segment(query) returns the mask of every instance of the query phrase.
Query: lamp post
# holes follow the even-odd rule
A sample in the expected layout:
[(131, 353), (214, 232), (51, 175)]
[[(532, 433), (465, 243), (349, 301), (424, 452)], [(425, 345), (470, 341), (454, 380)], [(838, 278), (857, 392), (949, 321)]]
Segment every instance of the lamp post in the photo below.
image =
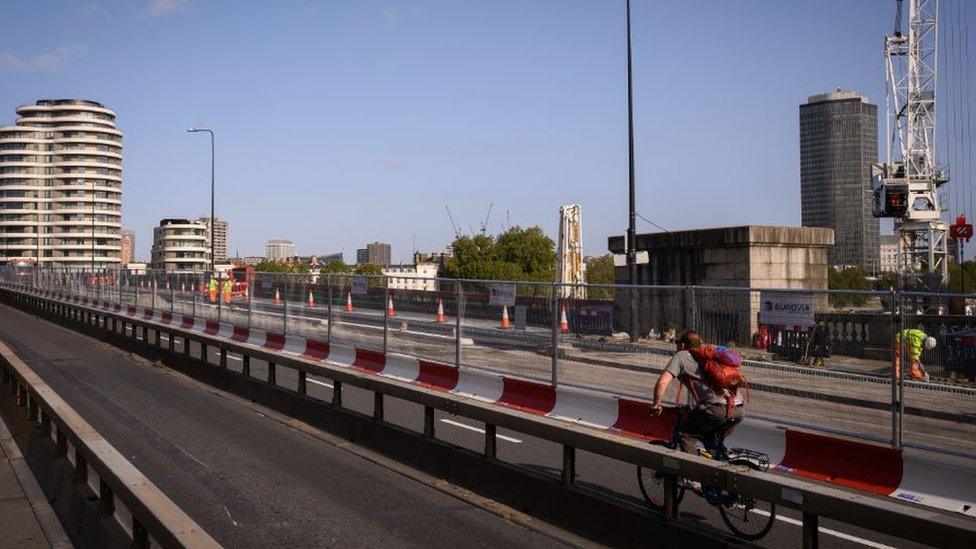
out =
[(636, 252), (636, 211), (635, 178), (634, 129), (633, 114), (633, 88), (632, 65), (631, 30), (631, 0), (626, 0), (626, 7), (627, 23), (626, 27), (627, 45), (627, 90), (628, 112), (629, 194), (629, 222), (626, 241), (626, 252), (630, 289), (629, 303), (630, 321), (630, 342), (636, 342), (638, 338), (639, 323), (637, 317), (637, 295), (634, 286), (637, 281)]
[(215, 276), (215, 249), (214, 228), (215, 213), (214, 200), (215, 196), (214, 171), (215, 158), (214, 137), (214, 133), (212, 129), (200, 128), (188, 128), (187, 132), (191, 133), (206, 132), (210, 134), (211, 148), (211, 208), (209, 230), (209, 238), (211, 241), (211, 247), (210, 270), (211, 276)]

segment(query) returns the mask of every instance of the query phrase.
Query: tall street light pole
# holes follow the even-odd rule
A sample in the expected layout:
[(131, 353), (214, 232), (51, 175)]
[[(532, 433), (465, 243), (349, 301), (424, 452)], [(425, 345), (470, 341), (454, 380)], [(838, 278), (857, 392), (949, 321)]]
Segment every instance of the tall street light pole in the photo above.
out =
[(637, 314), (638, 306), (636, 289), (633, 287), (637, 282), (636, 249), (636, 211), (635, 178), (634, 129), (633, 114), (633, 88), (631, 34), (631, 0), (626, 0), (627, 24), (627, 86), (628, 110), (629, 184), (629, 223), (626, 241), (626, 250), (630, 289), (630, 342), (637, 342), (639, 325)]
[(211, 253), (210, 270), (211, 276), (215, 276), (215, 241), (214, 237), (215, 227), (214, 223), (215, 219), (215, 209), (214, 202), (215, 196), (214, 171), (215, 158), (214, 137), (214, 133), (212, 129), (200, 128), (202, 129), (190, 128), (186, 131), (190, 133), (206, 132), (210, 134), (211, 148), (211, 207), (209, 231), (209, 237), (211, 241)]

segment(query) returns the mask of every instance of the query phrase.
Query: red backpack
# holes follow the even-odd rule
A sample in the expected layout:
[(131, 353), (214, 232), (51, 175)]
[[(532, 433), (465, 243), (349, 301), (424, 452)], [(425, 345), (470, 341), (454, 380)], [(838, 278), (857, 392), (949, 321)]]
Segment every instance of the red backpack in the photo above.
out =
[[(702, 383), (718, 396), (725, 397), (727, 405), (727, 417), (734, 405), (736, 395), (739, 388), (744, 386), (748, 392), (747, 382), (741, 371), (741, 356), (724, 346), (708, 345), (701, 345), (689, 351), (702, 370)], [(686, 382), (696, 401), (700, 401), (701, 395), (697, 394), (694, 384)]]

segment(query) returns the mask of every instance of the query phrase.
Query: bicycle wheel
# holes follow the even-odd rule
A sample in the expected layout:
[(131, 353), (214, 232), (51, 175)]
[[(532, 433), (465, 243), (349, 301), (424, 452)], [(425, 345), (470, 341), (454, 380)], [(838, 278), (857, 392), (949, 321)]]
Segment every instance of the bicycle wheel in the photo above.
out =
[[(664, 475), (653, 469), (647, 468), (637, 465), (637, 478), (640, 490), (646, 502), (653, 508), (657, 510), (662, 510), (664, 506)], [(686, 489), (678, 485), (677, 494), (677, 505), (681, 503)], [(652, 442), (652, 444), (663, 446), (668, 446), (663, 442)]]
[[(776, 516), (776, 509), (774, 504), (738, 494), (723, 492), (718, 507), (723, 521), (736, 536), (746, 540), (753, 541), (760, 539), (766, 535), (772, 527)], [(758, 465), (748, 460), (741, 459), (729, 461), (730, 465), (739, 465), (746, 466), (755, 470), (762, 470)]]

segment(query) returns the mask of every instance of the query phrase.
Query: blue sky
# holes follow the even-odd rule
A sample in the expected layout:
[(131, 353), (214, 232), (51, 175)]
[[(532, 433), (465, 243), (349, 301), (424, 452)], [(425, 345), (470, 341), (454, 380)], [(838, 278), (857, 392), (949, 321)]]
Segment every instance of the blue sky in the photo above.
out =
[[(402, 0), (239, 2), (181, 0), (77, 2), (40, 0), (7, 4), (0, 44), (0, 123), (14, 122), (14, 106), (44, 98), (79, 97), (101, 101), (115, 110), (124, 133), (124, 224), (137, 232), (137, 258), (148, 259), (152, 226), (163, 217), (201, 216), (209, 213), (209, 151), (206, 135), (185, 133), (186, 126), (213, 127), (217, 135), (217, 212), (231, 223), (230, 254), (262, 254), (266, 238), (291, 237), (301, 255), (344, 250), (348, 262), (368, 240), (390, 241), (395, 259), (409, 260), (412, 249), (439, 250), (448, 244), (453, 233), (443, 207), (448, 204), (464, 227), (481, 223), (490, 202), (495, 204), (488, 230), (498, 233), (509, 212), (511, 224), (540, 225), (553, 236), (560, 204), (582, 203), (585, 253), (605, 253), (607, 236), (625, 230), (627, 204), (624, 0)], [(861, 90), (883, 107), (882, 37), (893, 25), (894, 0), (769, 1), (634, 0), (635, 95), (639, 212), (668, 229), (748, 224), (799, 224), (798, 106), (809, 95), (841, 87)], [(642, 221), (638, 231), (656, 230)]]

